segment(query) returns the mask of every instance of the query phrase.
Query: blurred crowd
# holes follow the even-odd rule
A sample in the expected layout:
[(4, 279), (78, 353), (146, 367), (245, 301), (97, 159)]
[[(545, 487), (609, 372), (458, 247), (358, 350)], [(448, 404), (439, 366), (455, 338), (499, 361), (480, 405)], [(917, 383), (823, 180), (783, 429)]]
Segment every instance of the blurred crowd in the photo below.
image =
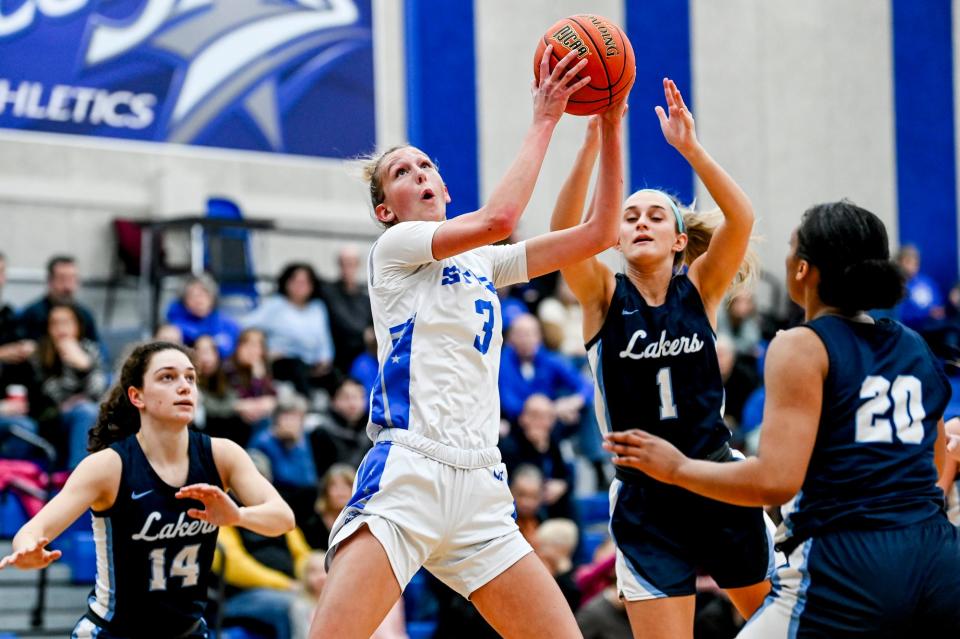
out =
[[(153, 336), (194, 348), (203, 401), (193, 426), (213, 436), (229, 438), (249, 450), (257, 465), (295, 510), (298, 528), (281, 538), (269, 538), (241, 529), (222, 528), (215, 567), (222, 580), (219, 613), (225, 624), (241, 625), (263, 637), (303, 637), (325, 578), (323, 555), (334, 519), (350, 499), (356, 468), (371, 444), (366, 434), (369, 397), (379, 370), (369, 299), (361, 275), (361, 253), (350, 245), (339, 250), (337, 279), (322, 281), (309, 263), (292, 263), (283, 268), (272, 291), (250, 311), (238, 316), (221, 308), (217, 282), (208, 275), (188, 278)], [(602, 447), (593, 408), (594, 382), (586, 362), (579, 305), (556, 274), (499, 291), (505, 339), (500, 368), (501, 449), (515, 500), (518, 526), (557, 580), (587, 638), (631, 637), (625, 611), (615, 588), (614, 550), (607, 533), (607, 487), (613, 471)], [(48, 262), (44, 295), (19, 310), (1, 301), (7, 261), (0, 254), (0, 480), (27, 461), (47, 472), (68, 472), (85, 456), (87, 432), (98, 416), (98, 403), (112, 375), (92, 311), (77, 301), (81, 278), (76, 261), (69, 255), (54, 256)], [(750, 291), (733, 296), (720, 314), (716, 345), (726, 390), (725, 417), (738, 448), (754, 453), (761, 428), (763, 396), (762, 369), (765, 346), (778, 330), (803, 321), (796, 311), (759, 310)], [(908, 278), (907, 298), (888, 314), (921, 333), (955, 376), (960, 355), (960, 284), (944, 294), (922, 271), (919, 252), (908, 245), (897, 258)], [(496, 637), (471, 605), (424, 572), (418, 576), (375, 636), (403, 638), (412, 622), (435, 624), (436, 637)], [(741, 619), (708, 578), (703, 576), (698, 601), (697, 637), (732, 637)]]

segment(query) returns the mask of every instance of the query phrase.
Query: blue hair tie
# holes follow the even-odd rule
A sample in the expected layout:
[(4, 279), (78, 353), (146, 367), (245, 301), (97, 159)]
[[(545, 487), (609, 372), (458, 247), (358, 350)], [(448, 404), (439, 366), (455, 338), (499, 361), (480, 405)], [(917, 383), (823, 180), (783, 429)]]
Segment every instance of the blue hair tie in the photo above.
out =
[(678, 228), (680, 233), (685, 233), (685, 226), (682, 215), (672, 197), (660, 190), (648, 188), (638, 190), (638, 192), (643, 192), (656, 193), (663, 196), (670, 205), (676, 219)]

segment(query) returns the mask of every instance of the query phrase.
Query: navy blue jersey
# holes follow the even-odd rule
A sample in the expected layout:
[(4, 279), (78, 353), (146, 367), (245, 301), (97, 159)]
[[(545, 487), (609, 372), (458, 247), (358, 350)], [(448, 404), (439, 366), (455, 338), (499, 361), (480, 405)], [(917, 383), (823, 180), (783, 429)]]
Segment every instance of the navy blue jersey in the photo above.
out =
[[(699, 293), (685, 273), (671, 278), (664, 304), (655, 307), (649, 306), (627, 276), (617, 273), (615, 290), (605, 320), (599, 332), (586, 346), (598, 389), (596, 410), (601, 429), (618, 431), (639, 428), (666, 439), (690, 457), (703, 458), (723, 447), (731, 436), (722, 418), (724, 391), (716, 353), (714, 332), (708, 319)], [(639, 471), (617, 468), (620, 475), (643, 476)]]
[[(135, 436), (130, 436), (110, 446), (121, 456), (123, 468), (116, 501), (108, 510), (93, 513), (93, 527), (97, 559), (97, 576), (95, 586), (89, 598), (88, 616), (109, 630), (111, 635), (134, 637), (177, 637), (187, 632), (200, 621), (207, 601), (207, 583), (217, 539), (218, 527), (189, 517), (186, 512), (190, 508), (203, 508), (196, 500), (174, 498), (178, 488), (166, 484), (151, 467)], [(214, 462), (210, 437), (192, 430), (189, 434), (189, 470), (186, 484), (205, 483), (223, 487)]]
[(851, 321), (837, 316), (823, 316), (806, 324), (824, 343), (830, 364), (823, 388), (823, 399), (816, 441), (802, 489), (784, 509), (784, 534), (792, 547), (809, 537), (839, 530), (862, 530), (900, 527), (928, 520), (943, 512), (944, 496), (936, 485), (937, 477), (933, 451), (940, 419), (952, 392), (940, 365), (920, 336), (896, 321), (881, 319), (876, 324)]

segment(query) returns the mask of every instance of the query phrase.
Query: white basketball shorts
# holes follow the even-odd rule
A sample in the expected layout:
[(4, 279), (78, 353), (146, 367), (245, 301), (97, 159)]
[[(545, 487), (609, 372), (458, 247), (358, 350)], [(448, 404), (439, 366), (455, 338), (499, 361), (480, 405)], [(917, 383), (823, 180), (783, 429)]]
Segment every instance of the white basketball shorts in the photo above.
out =
[(354, 495), (333, 526), (327, 558), (328, 570), (338, 546), (365, 524), (384, 548), (402, 590), (421, 566), (466, 598), (533, 550), (518, 530), (514, 517), (515, 510), (504, 465), (496, 448), (481, 450), (456, 449), (405, 431), (382, 430), (375, 446), (368, 452), (358, 470), (354, 485)]

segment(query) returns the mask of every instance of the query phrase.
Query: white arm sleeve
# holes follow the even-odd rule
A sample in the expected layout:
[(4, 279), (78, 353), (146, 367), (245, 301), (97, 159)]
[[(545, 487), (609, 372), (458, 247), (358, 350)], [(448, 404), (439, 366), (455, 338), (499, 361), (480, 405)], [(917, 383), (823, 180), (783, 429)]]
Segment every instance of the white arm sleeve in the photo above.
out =
[(514, 244), (484, 247), (480, 249), (492, 263), (493, 269), (492, 276), (494, 287), (499, 288), (513, 284), (528, 281), (526, 250), (526, 242), (522, 241)]
[(422, 264), (435, 261), (432, 252), (432, 239), (435, 232), (443, 222), (414, 221), (398, 223), (385, 231), (375, 243), (371, 250), (369, 275), (371, 286), (377, 286), (401, 279)]

